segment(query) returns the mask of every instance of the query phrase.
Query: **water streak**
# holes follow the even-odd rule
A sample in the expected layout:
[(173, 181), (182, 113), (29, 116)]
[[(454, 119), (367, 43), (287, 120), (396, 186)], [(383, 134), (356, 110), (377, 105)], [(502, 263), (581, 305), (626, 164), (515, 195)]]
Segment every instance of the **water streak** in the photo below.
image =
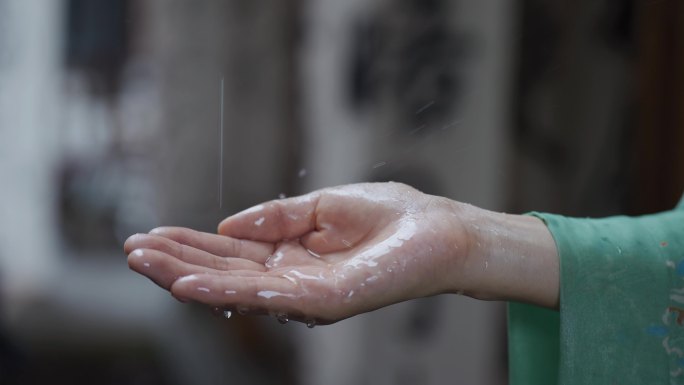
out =
[(435, 102), (434, 100), (427, 103), (427, 104), (416, 111), (416, 115), (420, 114), (431, 107), (435, 104)]
[(224, 88), (224, 84), (225, 78), (222, 76), (220, 86), (220, 127), (219, 150), (220, 154), (219, 161), (219, 184), (218, 188), (219, 202), (219, 207), (222, 208), (223, 188), (223, 171), (224, 149)]

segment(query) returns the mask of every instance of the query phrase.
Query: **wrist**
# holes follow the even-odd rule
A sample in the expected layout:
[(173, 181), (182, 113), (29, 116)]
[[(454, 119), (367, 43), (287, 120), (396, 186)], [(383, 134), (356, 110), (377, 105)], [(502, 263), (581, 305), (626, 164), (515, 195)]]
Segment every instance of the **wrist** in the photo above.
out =
[(458, 278), (452, 281), (451, 292), (460, 292), (474, 298), (486, 300), (504, 300), (520, 301), (553, 308), (558, 307), (559, 279), (559, 264), (555, 242), (546, 226), (540, 219), (529, 216), (498, 213), (460, 204), (460, 215), (467, 245), (461, 258), (462, 262)]

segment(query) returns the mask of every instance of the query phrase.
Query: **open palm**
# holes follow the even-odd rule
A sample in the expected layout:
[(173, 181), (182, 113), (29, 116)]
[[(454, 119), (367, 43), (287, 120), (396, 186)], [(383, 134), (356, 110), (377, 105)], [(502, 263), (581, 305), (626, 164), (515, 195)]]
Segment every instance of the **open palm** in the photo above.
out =
[(146, 276), (181, 300), (191, 300), (244, 313), (277, 315), (281, 320), (292, 319), (314, 324), (329, 323), (407, 299), (440, 293), (448, 286), (445, 281), (467, 248), (463, 227), (446, 199), (429, 196), (401, 183), (351, 185), (321, 190), (303, 196), (273, 201), (259, 205), (228, 218), (219, 225), (219, 234), (204, 233), (185, 228), (166, 227), (130, 237), (125, 244), (131, 268)]

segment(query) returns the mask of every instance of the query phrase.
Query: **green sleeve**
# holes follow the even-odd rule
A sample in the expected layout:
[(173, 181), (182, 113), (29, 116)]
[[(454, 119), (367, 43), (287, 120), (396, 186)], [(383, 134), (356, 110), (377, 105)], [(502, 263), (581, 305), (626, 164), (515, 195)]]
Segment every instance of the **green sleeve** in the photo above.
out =
[(509, 307), (509, 337), (510, 385), (639, 384), (684, 384), (684, 206), (680, 203), (677, 210), (641, 217), (616, 217), (601, 219), (577, 219), (548, 214), (532, 213), (546, 223), (556, 242), (560, 259), (560, 311), (556, 312), (527, 305), (512, 303)]

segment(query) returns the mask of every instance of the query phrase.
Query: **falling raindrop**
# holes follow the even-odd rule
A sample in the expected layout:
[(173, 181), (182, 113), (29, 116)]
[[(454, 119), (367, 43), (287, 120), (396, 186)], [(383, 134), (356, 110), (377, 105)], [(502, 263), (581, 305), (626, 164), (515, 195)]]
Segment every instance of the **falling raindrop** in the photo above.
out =
[(280, 324), (284, 324), (288, 323), (289, 319), (287, 314), (285, 313), (278, 313), (276, 316), (277, 319)]

